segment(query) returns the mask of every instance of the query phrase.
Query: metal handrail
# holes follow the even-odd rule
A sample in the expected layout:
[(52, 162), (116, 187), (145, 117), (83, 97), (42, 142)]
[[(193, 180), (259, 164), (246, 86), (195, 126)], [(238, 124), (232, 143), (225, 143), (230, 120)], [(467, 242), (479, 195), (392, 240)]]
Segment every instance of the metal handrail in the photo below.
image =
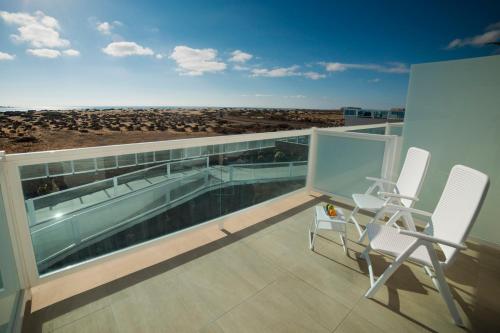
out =
[(73, 187), (44, 195), (39, 196), (32, 198), (26, 200), (30, 200), (34, 201), (52, 196), (54, 196), (72, 191), (100, 183), (103, 183), (111, 181), (115, 184), (115, 179), (117, 180), (124, 177), (134, 174), (148, 171), (149, 170), (171, 164), (185, 161), (189, 161), (202, 159), (206, 160), (208, 157), (203, 158), (198, 158), (179, 160), (162, 164), (147, 168), (134, 171), (124, 174), (100, 180), (95, 181), (91, 183), (84, 184)]

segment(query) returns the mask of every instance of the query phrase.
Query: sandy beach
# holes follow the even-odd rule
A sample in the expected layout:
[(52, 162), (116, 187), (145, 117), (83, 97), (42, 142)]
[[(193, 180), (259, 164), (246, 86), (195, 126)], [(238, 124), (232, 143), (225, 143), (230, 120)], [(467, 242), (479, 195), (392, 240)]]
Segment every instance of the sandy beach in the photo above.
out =
[(0, 149), (10, 153), (17, 153), (50, 150), (143, 142), (207, 136), (264, 132), (309, 128), (313, 126), (320, 127), (344, 126), (344, 118), (339, 110), (268, 109), (240, 108), (154, 108), (134, 109), (124, 108), (103, 110), (91, 109), (72, 110), (8, 111), (0, 113)]

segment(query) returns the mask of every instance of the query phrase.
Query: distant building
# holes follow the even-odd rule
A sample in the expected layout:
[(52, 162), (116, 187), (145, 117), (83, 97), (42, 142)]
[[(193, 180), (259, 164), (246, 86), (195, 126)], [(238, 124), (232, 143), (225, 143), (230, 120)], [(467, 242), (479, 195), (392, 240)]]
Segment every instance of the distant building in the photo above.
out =
[(352, 116), (357, 117), (358, 115), (358, 111), (362, 110), (361, 108), (357, 107), (342, 107), (340, 110), (342, 111), (344, 116)]
[(391, 108), (389, 112), (388, 119), (404, 120), (405, 110), (405, 108)]
[(380, 110), (364, 109), (357, 107), (343, 107), (340, 109), (343, 113), (344, 117), (351, 117), (372, 119), (385, 120), (404, 120), (405, 108), (393, 108), (389, 110)]

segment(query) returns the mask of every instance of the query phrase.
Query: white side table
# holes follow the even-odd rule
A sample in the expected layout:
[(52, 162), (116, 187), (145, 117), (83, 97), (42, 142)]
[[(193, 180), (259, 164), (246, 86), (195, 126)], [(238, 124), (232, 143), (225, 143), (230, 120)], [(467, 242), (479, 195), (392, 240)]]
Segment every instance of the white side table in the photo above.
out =
[(347, 255), (347, 230), (346, 226), (347, 224), (345, 216), (343, 211), (341, 208), (335, 207), (337, 215), (333, 217), (328, 216), (323, 206), (315, 206), (315, 214), (313, 222), (311, 224), (309, 231), (309, 245), (311, 250), (314, 250), (314, 244), (316, 236), (318, 230), (326, 230), (335, 231), (339, 233), (343, 248), (346, 255)]

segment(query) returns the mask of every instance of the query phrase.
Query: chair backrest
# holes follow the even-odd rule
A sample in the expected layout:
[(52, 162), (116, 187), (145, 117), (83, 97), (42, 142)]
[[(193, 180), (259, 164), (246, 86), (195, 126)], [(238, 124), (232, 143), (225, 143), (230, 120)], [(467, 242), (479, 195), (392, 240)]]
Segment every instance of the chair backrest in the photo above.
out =
[[(431, 218), (432, 222), (433, 236), (456, 243), (463, 243), (465, 240), (479, 212), (487, 192), (489, 184), (488, 176), (483, 173), (471, 168), (461, 165), (455, 165), (451, 170), (450, 174), (439, 201)], [(449, 264), (457, 252), (456, 248), (448, 246), (440, 245), (442, 250), (446, 257), (445, 263)]]
[[(413, 197), (417, 197), (419, 195), (428, 167), (431, 156), (430, 152), (416, 147), (409, 148), (397, 182), (397, 188), (400, 194)], [(411, 200), (403, 199), (401, 201), (404, 206), (408, 207), (412, 207), (415, 202)]]

